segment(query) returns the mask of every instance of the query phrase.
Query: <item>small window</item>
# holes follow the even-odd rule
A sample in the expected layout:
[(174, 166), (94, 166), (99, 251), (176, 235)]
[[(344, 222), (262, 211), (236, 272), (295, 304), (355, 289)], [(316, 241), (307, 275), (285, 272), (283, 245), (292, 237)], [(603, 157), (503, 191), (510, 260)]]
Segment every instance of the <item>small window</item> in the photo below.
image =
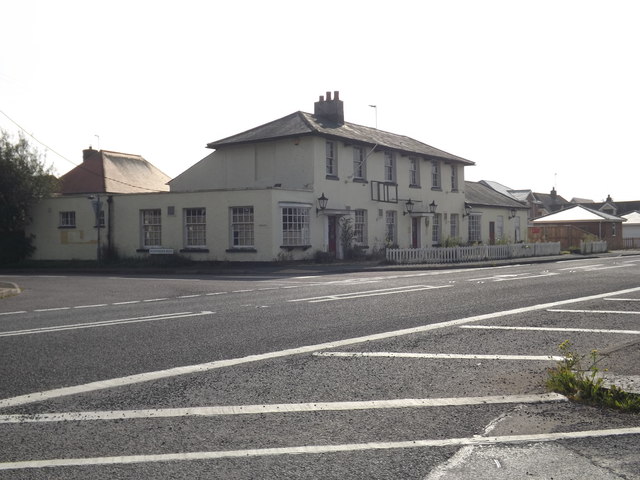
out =
[(364, 180), (366, 177), (366, 165), (365, 161), (366, 159), (365, 155), (364, 148), (356, 145), (353, 149), (353, 155), (354, 179)]
[(337, 160), (335, 147), (335, 143), (331, 141), (326, 141), (326, 176), (338, 176), (337, 164)]
[(75, 211), (63, 211), (59, 213), (59, 227), (68, 228), (76, 228), (76, 220)]
[(253, 206), (247, 206), (243, 207), (231, 207), (231, 244), (232, 248), (249, 248), (254, 247), (255, 243), (254, 236), (254, 210)]
[(186, 208), (184, 211), (184, 229), (185, 247), (206, 247), (206, 208)]
[(159, 209), (140, 210), (141, 226), (141, 243), (144, 248), (155, 247), (159, 247), (162, 245), (161, 236), (161, 210)]

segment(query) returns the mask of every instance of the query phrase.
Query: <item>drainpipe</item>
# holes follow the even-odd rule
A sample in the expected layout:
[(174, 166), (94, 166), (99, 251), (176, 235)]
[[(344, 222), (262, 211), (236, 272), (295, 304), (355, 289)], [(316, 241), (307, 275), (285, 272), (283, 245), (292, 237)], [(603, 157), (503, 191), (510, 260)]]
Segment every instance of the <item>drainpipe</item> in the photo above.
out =
[(111, 256), (112, 250), (112, 229), (113, 207), (113, 196), (109, 195), (107, 198), (108, 211), (107, 234), (107, 251)]

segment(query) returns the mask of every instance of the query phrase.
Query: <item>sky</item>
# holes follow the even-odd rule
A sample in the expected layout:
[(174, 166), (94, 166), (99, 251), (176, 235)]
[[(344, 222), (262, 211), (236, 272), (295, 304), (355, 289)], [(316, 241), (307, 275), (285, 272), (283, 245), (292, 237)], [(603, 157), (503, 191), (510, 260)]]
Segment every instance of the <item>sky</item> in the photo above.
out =
[(512, 188), (547, 193), (553, 188), (568, 201), (575, 197), (602, 201), (609, 195), (616, 201), (640, 200), (640, 27), (640, 1), (540, 0), (394, 0), (259, 1), (159, 0), (1, 0), (0, 41), (0, 128), (16, 135), (21, 128), (58, 176), (82, 162), (82, 150), (88, 147), (141, 155), (173, 178), (212, 152), (205, 145), (298, 111), (313, 112), (313, 103), (328, 91), (340, 91), (346, 121), (408, 136), (477, 163), (465, 169), (466, 180), (492, 180)]

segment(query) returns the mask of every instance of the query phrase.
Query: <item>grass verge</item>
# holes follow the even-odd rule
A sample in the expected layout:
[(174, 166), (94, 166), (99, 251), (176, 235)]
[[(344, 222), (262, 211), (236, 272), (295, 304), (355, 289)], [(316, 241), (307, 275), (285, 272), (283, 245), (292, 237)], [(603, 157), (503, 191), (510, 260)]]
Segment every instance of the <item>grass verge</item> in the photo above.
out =
[(586, 404), (611, 408), (626, 412), (635, 413), (640, 412), (640, 395), (629, 393), (614, 385), (607, 387), (603, 386), (604, 381), (599, 364), (602, 358), (596, 349), (588, 355), (581, 355), (574, 351), (570, 342), (566, 341), (558, 346), (564, 358), (556, 367), (549, 369), (546, 385), (552, 391), (565, 395), (571, 400)]

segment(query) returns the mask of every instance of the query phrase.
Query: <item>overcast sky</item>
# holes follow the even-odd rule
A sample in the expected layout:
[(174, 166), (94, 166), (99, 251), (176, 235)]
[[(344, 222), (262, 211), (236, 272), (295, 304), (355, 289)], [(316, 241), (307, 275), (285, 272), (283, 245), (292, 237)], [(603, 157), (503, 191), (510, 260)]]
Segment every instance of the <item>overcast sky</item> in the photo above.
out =
[(577, 197), (601, 201), (609, 194), (616, 200), (640, 200), (640, 2), (632, 0), (589, 1), (450, 0), (390, 1), (273, 1), (3, 0), (1, 5), (0, 58), (0, 128), (17, 133), (16, 122), (50, 150), (32, 140), (60, 175), (81, 162), (84, 147), (139, 154), (173, 178), (210, 153), (205, 144), (299, 111), (313, 112), (313, 103), (327, 91), (340, 91), (347, 121), (370, 126), (378, 124), (378, 128), (411, 137), (477, 163), (465, 170), (466, 180), (494, 180), (512, 188), (548, 192), (554, 187), (566, 200)]

